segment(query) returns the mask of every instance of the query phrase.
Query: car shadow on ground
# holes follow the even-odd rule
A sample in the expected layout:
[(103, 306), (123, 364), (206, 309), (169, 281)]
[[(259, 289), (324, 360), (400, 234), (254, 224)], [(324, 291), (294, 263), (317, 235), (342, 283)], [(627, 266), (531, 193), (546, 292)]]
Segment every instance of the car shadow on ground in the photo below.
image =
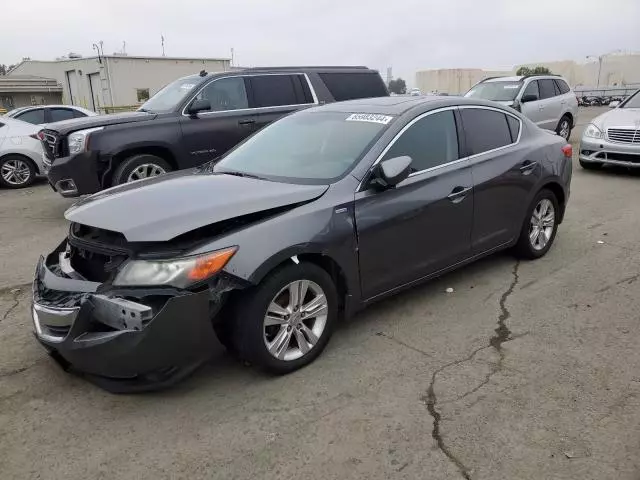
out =
[[(378, 334), (389, 326), (389, 318), (402, 321), (403, 313), (429, 297), (439, 295), (447, 295), (446, 289), (453, 285), (459, 295), (458, 301), (465, 301), (464, 292), (475, 287), (473, 279), (481, 280), (485, 276), (503, 275), (507, 283), (509, 278), (505, 268), (509, 268), (517, 261), (510, 251), (504, 251), (489, 256), (457, 270), (409, 288), (399, 293), (376, 302), (348, 319), (342, 319), (336, 328), (333, 338), (323, 355), (333, 348), (339, 348), (335, 339), (343, 335), (353, 338), (355, 342), (364, 341), (365, 337)], [(231, 386), (267, 382), (277, 376), (253, 368), (226, 351), (224, 347), (217, 342), (212, 348), (213, 352), (211, 359), (190, 377), (172, 388), (155, 393), (164, 396), (182, 396), (201, 389), (212, 390), (222, 390)], [(313, 364), (320, 363), (324, 360), (322, 354)], [(491, 298), (498, 295), (497, 291), (492, 293)]]

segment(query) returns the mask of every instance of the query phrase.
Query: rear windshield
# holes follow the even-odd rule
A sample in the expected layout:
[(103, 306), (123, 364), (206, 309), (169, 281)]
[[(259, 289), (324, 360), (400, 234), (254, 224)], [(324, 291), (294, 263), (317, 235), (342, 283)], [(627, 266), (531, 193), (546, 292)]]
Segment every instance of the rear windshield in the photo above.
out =
[(319, 75), (336, 101), (341, 101), (353, 99), (387, 96), (388, 92), (380, 76), (377, 72), (352, 72), (348, 73), (320, 73)]
[(518, 81), (497, 81), (493, 82), (484, 82), (473, 87), (470, 91), (465, 94), (465, 97), (477, 98), (495, 101), (511, 101), (515, 99), (523, 84)]

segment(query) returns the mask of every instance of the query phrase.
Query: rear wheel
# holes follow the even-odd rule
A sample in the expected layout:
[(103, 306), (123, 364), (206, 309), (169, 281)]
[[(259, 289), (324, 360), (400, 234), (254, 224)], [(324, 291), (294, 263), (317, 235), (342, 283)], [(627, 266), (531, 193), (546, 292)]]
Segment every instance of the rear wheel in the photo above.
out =
[(308, 263), (287, 265), (275, 271), (257, 287), (238, 302), (235, 319), (232, 325), (234, 345), (240, 357), (266, 370), (280, 374), (288, 373), (309, 364), (322, 352), (331, 337), (338, 313), (338, 302), (336, 288), (329, 274), (318, 266)]
[(529, 208), (521, 229), (520, 237), (516, 246), (516, 253), (521, 257), (531, 259), (536, 259), (545, 255), (551, 247), (555, 239), (560, 211), (557, 199), (554, 193), (547, 189), (543, 189), (536, 195)]
[(570, 137), (572, 128), (571, 119), (565, 114), (560, 120), (558, 124), (556, 129), (556, 133), (568, 141)]
[(8, 155), (0, 159), (0, 185), (7, 188), (23, 188), (32, 184), (35, 179), (36, 171), (34, 164), (28, 159), (19, 155)]
[(157, 156), (149, 154), (139, 154), (128, 158), (121, 163), (116, 170), (113, 177), (112, 185), (118, 185), (156, 176), (166, 173), (172, 170), (170, 165), (163, 159)]

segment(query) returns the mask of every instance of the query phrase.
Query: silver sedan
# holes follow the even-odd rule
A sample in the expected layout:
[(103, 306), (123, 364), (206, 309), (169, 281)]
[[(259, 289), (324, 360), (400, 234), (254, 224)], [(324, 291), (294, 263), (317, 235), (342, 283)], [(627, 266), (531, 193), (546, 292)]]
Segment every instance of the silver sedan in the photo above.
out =
[(581, 141), (579, 155), (579, 162), (584, 169), (595, 169), (607, 164), (635, 168), (640, 168), (640, 89), (620, 104), (612, 104), (612, 110), (597, 117), (585, 128)]

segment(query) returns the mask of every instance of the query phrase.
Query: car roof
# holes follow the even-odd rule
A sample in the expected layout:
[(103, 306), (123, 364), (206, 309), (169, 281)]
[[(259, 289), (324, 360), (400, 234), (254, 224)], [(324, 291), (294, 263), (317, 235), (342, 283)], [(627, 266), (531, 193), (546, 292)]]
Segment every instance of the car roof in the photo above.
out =
[(496, 108), (501, 107), (493, 102), (475, 98), (469, 98), (454, 96), (390, 96), (388, 97), (379, 97), (353, 100), (331, 103), (309, 109), (304, 111), (317, 111), (351, 113), (365, 113), (395, 115), (401, 115), (415, 108), (420, 108), (425, 110), (430, 110), (443, 107), (463, 105), (471, 105), (488, 106)]
[(517, 82), (521, 81), (526, 77), (522, 76), (507, 76), (503, 77), (493, 77), (485, 80), (486, 83), (493, 82), (510, 81)]

